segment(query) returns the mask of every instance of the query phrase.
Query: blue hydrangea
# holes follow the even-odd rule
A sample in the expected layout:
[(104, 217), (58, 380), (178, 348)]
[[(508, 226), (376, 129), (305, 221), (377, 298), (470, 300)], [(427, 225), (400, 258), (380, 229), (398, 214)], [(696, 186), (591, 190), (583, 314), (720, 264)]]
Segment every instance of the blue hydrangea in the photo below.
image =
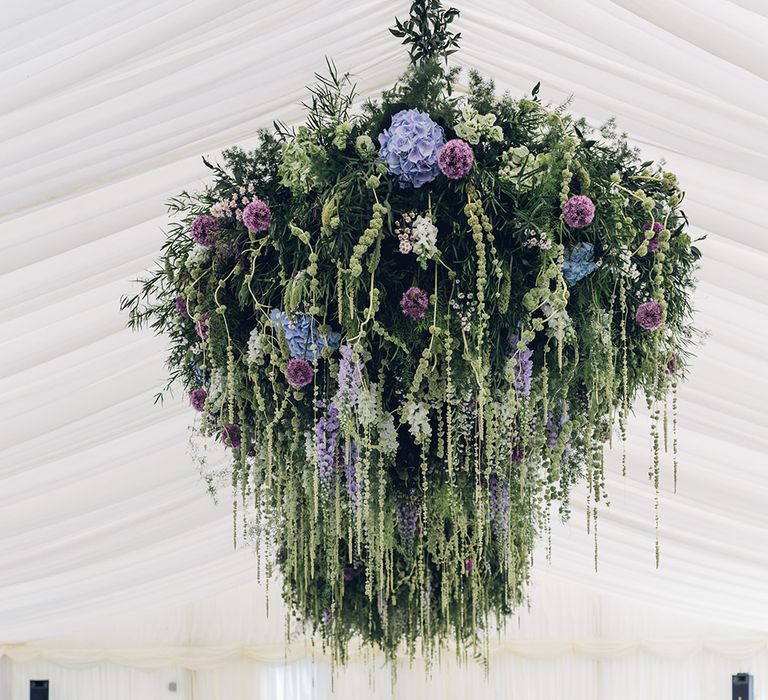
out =
[(379, 157), (387, 164), (390, 173), (397, 177), (401, 186), (418, 188), (434, 180), (439, 173), (438, 160), (438, 152), (445, 144), (444, 130), (426, 114), (416, 109), (410, 109), (401, 111), (393, 115), (389, 129), (385, 129), (378, 137), (380, 145)]
[(304, 359), (313, 362), (317, 359), (324, 348), (328, 347), (335, 351), (339, 346), (340, 342), (340, 332), (330, 332), (326, 334), (321, 334), (316, 321), (312, 316), (302, 315), (297, 315), (292, 319), (286, 314), (278, 309), (273, 309), (269, 315), (276, 329), (281, 328), (286, 339), (291, 357)]
[(586, 242), (582, 242), (575, 245), (571, 250), (568, 256), (564, 261), (562, 267), (562, 273), (567, 283), (572, 286), (593, 272), (598, 267), (594, 261), (594, 248), (593, 244)]

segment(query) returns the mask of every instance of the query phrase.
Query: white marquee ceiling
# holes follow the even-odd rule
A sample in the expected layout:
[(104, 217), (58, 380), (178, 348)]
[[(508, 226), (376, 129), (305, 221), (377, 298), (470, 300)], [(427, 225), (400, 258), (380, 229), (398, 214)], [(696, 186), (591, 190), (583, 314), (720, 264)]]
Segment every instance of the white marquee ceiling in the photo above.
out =
[[(210, 502), (187, 450), (189, 413), (182, 401), (152, 405), (164, 375), (162, 340), (127, 331), (117, 305), (130, 280), (150, 265), (161, 243), (165, 199), (185, 187), (197, 187), (207, 173), (199, 158), (235, 143), (248, 144), (259, 126), (300, 119), (304, 88), (327, 54), (355, 75), (363, 96), (388, 87), (405, 65), (404, 54), (386, 30), (396, 12), (405, 15), (408, 3), (379, 0), (139, 0), (120, 2), (37, 0), (3, 8), (0, 25), (0, 644), (67, 632), (80, 624), (131, 610), (178, 604), (247, 582), (256, 574), (252, 555), (232, 550), (230, 506)], [(572, 110), (598, 122), (614, 114), (649, 158), (665, 157), (688, 191), (686, 211), (697, 234), (707, 234), (697, 299), (699, 325), (710, 333), (681, 396), (681, 469), (678, 494), (671, 494), (671, 469), (664, 478), (661, 505), (662, 564), (654, 569), (653, 491), (647, 479), (648, 438), (641, 418), (630, 434), (628, 478), (619, 477), (616, 453), (610, 460), (611, 508), (601, 514), (599, 574), (593, 572), (593, 541), (584, 532), (583, 501), (577, 498), (573, 523), (554, 530), (552, 565), (540, 557), (536, 569), (565, 580), (743, 627), (768, 631), (768, 349), (768, 40), (768, 11), (760, 0), (476, 0), (460, 3), (463, 47), (456, 60), (494, 77), (500, 89), (526, 93), (540, 79), (544, 98), (556, 101), (573, 94)]]

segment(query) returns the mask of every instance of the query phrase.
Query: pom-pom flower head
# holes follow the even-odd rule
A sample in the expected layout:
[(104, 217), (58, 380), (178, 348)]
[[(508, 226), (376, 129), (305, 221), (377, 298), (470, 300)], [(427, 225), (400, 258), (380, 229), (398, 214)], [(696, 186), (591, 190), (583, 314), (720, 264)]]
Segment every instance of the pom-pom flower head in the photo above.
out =
[(203, 215), (198, 217), (192, 222), (191, 229), (191, 234), (194, 240), (201, 246), (209, 246), (213, 243), (211, 235), (220, 229), (217, 220), (213, 217), (209, 215)]
[(190, 404), (196, 411), (201, 412), (203, 411), (205, 402), (207, 397), (207, 393), (205, 389), (201, 388), (198, 388), (193, 390), (190, 394)]
[(390, 127), (377, 136), (380, 144), (379, 156), (387, 165), (390, 173), (397, 177), (401, 186), (418, 188), (434, 180), (438, 174), (438, 152), (446, 142), (443, 129), (426, 114), (416, 109), (398, 111), (392, 118)]
[(186, 302), (183, 296), (180, 295), (175, 298), (175, 309), (179, 315), (185, 318), (189, 316), (187, 308)]
[(577, 229), (583, 228), (589, 225), (593, 221), (595, 214), (595, 205), (589, 197), (582, 195), (576, 195), (569, 198), (563, 207), (563, 219), (570, 228)]
[(417, 287), (411, 287), (404, 293), (400, 303), (403, 313), (410, 318), (417, 320), (425, 316), (428, 306), (428, 297), (425, 291)]
[(225, 445), (234, 449), (239, 449), (242, 443), (241, 441), (240, 430), (238, 426), (234, 424), (228, 424), (221, 430), (220, 438)]
[(243, 223), (250, 232), (259, 233), (267, 230), (270, 224), (271, 218), (271, 211), (268, 205), (260, 199), (256, 198), (246, 206), (242, 214), (242, 219)]
[(461, 139), (452, 139), (445, 144), (440, 150), (438, 154), (438, 165), (441, 172), (450, 179), (458, 180), (467, 176), (471, 170), (474, 160), (474, 154), (470, 145)]
[(637, 308), (636, 315), (636, 320), (639, 325), (646, 330), (655, 330), (659, 328), (662, 322), (662, 308), (658, 301), (652, 300), (642, 304)]
[(307, 385), (311, 382), (314, 375), (314, 369), (308, 361), (303, 359), (293, 358), (288, 362), (285, 373), (288, 383), (295, 388), (301, 388)]

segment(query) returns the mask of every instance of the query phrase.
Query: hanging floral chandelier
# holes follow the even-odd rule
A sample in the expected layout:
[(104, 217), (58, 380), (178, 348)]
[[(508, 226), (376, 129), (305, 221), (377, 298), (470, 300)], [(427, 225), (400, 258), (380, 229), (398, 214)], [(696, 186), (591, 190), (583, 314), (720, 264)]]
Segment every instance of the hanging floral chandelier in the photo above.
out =
[(684, 371), (692, 338), (690, 298), (699, 251), (691, 245), (676, 176), (638, 158), (610, 124), (592, 137), (586, 123), (540, 103), (535, 87), (530, 98), (496, 97), (493, 84), (470, 72), (467, 96), (451, 94), (458, 72), (446, 65), (460, 38), (449, 29), (458, 12), (433, 0), (414, 3), (409, 18), (390, 30), (409, 48), (411, 66), (394, 88), (353, 114), (353, 88), (332, 66), (313, 90), (305, 125), (262, 132), (257, 150), (226, 150), (205, 191), (181, 194), (169, 203), (173, 218), (158, 268), (124, 304), (133, 327), (147, 325), (170, 338), (170, 384), (183, 385), (199, 418), (195, 430), (229, 447), (237, 520), (248, 539), (269, 544), (267, 574), (278, 564), (285, 600), (306, 629), (318, 634), (342, 662), (353, 637), (392, 656), (401, 648), (431, 656), (450, 638), (462, 649), (481, 649), (490, 621), (501, 622), (523, 599), (535, 539), (547, 527), (552, 504), (567, 518), (571, 486), (585, 479), (593, 518), (605, 495), (603, 449), (615, 428), (624, 439), (630, 407), (642, 392), (649, 406), (653, 444), (651, 475), (658, 490), (660, 444), (666, 444), (666, 405)]

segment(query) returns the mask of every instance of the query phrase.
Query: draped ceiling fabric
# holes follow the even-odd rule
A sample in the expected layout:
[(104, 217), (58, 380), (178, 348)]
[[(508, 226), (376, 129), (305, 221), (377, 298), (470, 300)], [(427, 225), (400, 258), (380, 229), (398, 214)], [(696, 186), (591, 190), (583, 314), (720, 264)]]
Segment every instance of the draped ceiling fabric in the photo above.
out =
[[(136, 611), (166, 610), (244, 585), (255, 577), (254, 557), (246, 550), (233, 551), (228, 495), (214, 505), (199, 479), (187, 445), (190, 411), (179, 397), (155, 406), (152, 398), (164, 381), (163, 340), (126, 330), (117, 304), (135, 277), (150, 265), (163, 239), (164, 201), (179, 190), (201, 186), (207, 173), (200, 159), (235, 143), (253, 145), (256, 128), (301, 119), (305, 87), (327, 55), (353, 74), (363, 97), (389, 86), (406, 65), (404, 51), (385, 30), (409, 3), (389, 0), (114, 0), (36, 0), (5, 4), (0, 21), (0, 650), (22, 664), (18, 643), (45, 650), (41, 640)], [(598, 124), (613, 115), (649, 159), (664, 157), (687, 191), (685, 209), (704, 254), (697, 297), (698, 325), (708, 334), (680, 397), (680, 472), (677, 494), (672, 493), (671, 460), (667, 458), (660, 502), (661, 566), (655, 570), (653, 490), (647, 479), (649, 439), (642, 405), (630, 432), (627, 478), (619, 476), (617, 451), (608, 454), (610, 506), (599, 513), (599, 573), (594, 572), (594, 540), (585, 533), (585, 494), (577, 492), (572, 522), (553, 528), (551, 564), (538, 555), (533, 575), (622, 597), (628, 607), (654, 604), (750, 637), (768, 635), (768, 292), (768, 10), (762, 0), (456, 0), (463, 46), (455, 61), (494, 78), (499, 89), (525, 94), (540, 80), (543, 99), (557, 103), (573, 94), (571, 110)], [(279, 644), (283, 628), (276, 616), (248, 644)], [(631, 640), (636, 634), (628, 623), (612, 638)], [(558, 632), (566, 656), (570, 633)]]

